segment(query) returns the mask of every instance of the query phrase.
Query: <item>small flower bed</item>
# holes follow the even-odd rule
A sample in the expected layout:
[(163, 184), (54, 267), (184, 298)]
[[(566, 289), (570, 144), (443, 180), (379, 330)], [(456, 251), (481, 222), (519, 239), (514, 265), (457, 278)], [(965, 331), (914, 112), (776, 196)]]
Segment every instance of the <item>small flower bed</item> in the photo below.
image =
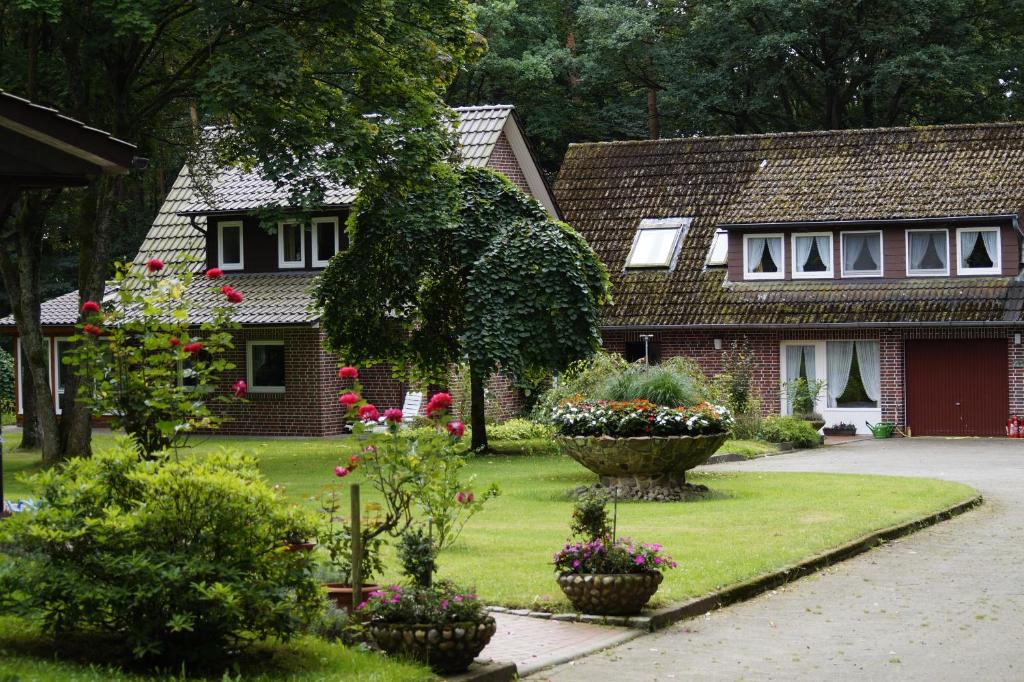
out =
[(369, 622), (417, 625), (422, 624), (441, 624), (482, 620), (486, 615), (486, 609), (474, 593), (461, 590), (450, 582), (442, 581), (430, 587), (407, 587), (392, 585), (371, 593), (367, 599), (356, 608)]
[(729, 411), (723, 407), (702, 403), (691, 406), (668, 407), (660, 406), (645, 400), (635, 400), (626, 402), (606, 401), (590, 401), (577, 398), (565, 401), (552, 412), (552, 421), (560, 434), (568, 436), (602, 436), (625, 437), (662, 436), (688, 436), (723, 433), (731, 429), (733, 421)]
[(567, 543), (553, 558), (556, 569), (559, 573), (580, 574), (609, 574), (642, 573), (653, 571), (662, 571), (677, 567), (677, 563), (669, 555), (662, 553), (662, 545), (636, 543), (628, 538), (620, 538), (610, 543), (608, 539), (597, 538), (586, 542)]

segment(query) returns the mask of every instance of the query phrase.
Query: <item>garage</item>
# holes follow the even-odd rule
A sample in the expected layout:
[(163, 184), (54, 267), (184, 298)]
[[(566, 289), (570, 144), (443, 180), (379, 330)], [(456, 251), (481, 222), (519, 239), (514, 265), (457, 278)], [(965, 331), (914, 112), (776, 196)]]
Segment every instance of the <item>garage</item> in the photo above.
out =
[(1008, 348), (1006, 339), (979, 340), (947, 340), (939, 341), (909, 340), (905, 342), (905, 369), (907, 425), (915, 436), (1004, 436), (1009, 410)]

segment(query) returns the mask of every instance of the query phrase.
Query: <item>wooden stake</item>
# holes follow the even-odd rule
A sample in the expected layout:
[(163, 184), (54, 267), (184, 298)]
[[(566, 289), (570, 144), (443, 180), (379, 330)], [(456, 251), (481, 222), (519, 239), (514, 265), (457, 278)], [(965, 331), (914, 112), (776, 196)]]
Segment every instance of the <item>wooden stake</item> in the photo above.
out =
[(363, 553), (360, 518), (360, 492), (358, 484), (352, 484), (350, 488), (351, 492), (351, 546), (352, 550), (351, 563), (351, 573), (353, 610), (362, 602), (362, 567)]

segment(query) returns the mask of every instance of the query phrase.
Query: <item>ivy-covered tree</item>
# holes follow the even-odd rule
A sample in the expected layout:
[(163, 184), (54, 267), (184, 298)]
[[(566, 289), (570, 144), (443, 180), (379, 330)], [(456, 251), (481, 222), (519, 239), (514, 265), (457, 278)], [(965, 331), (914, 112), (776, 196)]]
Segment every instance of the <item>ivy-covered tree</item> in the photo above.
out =
[(393, 186), (374, 186), (361, 193), (347, 225), (352, 247), (332, 259), (317, 284), (315, 294), (329, 348), (350, 363), (365, 365), (387, 363), (400, 375), (443, 383), (452, 364), (466, 361), (470, 366), (472, 447), (479, 450), (487, 447), (484, 417), (484, 382), (497, 370), (515, 379), (532, 370), (559, 371), (575, 360), (588, 356), (599, 346), (599, 306), (610, 298), (607, 271), (582, 237), (569, 226), (551, 218), (540, 205), (499, 174), (486, 169), (436, 165), (430, 187), (409, 192)]

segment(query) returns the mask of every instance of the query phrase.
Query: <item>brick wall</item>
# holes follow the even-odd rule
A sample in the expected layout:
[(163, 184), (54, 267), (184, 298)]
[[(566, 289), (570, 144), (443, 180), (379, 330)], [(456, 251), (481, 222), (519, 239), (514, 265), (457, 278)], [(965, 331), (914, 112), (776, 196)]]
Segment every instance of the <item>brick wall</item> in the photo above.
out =
[(514, 152), (504, 133), (501, 133), (486, 166), (502, 173), (520, 189), (527, 194), (532, 195), (524, 174), (516, 159)]
[[(485, 388), (486, 402), (486, 416), (489, 421), (500, 422), (522, 415), (525, 404), (525, 397), (509, 378), (500, 374), (490, 376)], [(449, 381), (448, 390), (453, 398), (453, 415), (468, 423), (470, 418), (469, 411), (469, 379), (460, 375), (457, 368), (453, 368)]]

